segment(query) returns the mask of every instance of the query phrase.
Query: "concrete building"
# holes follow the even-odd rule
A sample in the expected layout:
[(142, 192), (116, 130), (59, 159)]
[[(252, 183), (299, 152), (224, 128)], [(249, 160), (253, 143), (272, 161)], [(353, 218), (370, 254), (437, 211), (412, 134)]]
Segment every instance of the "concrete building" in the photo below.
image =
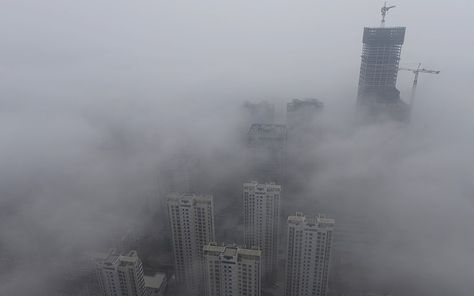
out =
[(203, 258), (203, 246), (215, 240), (214, 213), (213, 199), (211, 195), (179, 194), (170, 194), (167, 201), (169, 218), (171, 229), (175, 266), (175, 272), (176, 278), (181, 287), (187, 291), (188, 295), (199, 295), (202, 291), (202, 280), (203, 272), (202, 268)]
[(408, 106), (400, 98), (400, 93), (396, 87), (401, 51), (404, 40), (406, 27), (379, 27), (373, 28), (365, 27), (363, 35), (363, 46), (357, 99), (359, 108), (364, 115), (377, 116), (381, 114), (385, 114), (393, 118), (403, 120), (408, 116)]
[(251, 123), (267, 124), (271, 124), (274, 122), (275, 112), (275, 108), (274, 104), (264, 100), (256, 103), (247, 101), (243, 105), (245, 121)]
[(332, 245), (332, 239), (335, 222), (333, 219), (324, 218), (322, 215), (312, 218), (307, 218), (302, 213), (298, 213), (294, 216), (288, 216), (287, 258), (286, 275), (285, 296), (326, 296), (328, 292), (329, 269)]
[(322, 102), (316, 99), (293, 99), (291, 102), (287, 103), (287, 113), (286, 113), (288, 129), (290, 133), (296, 130), (302, 129), (306, 130), (311, 128), (316, 118), (317, 114), (323, 110), (324, 106)]
[(128, 254), (124, 255), (117, 254), (115, 250), (111, 250), (107, 255), (96, 259), (96, 272), (101, 293), (105, 296), (145, 296), (145, 284), (142, 263), (138, 256), (136, 251), (130, 251)]
[(251, 177), (261, 182), (276, 182), (280, 183), (285, 174), (286, 160), (286, 155), (287, 133), (286, 125), (268, 124), (252, 124), (249, 130), (248, 135), (249, 163), (251, 170)]
[(258, 247), (262, 252), (262, 274), (266, 281), (274, 281), (277, 270), (278, 258), (279, 234), (280, 202), (281, 186), (274, 183), (270, 183), (260, 184), (255, 181), (243, 184), (244, 223), (244, 242), (247, 247)]
[(220, 246), (213, 243), (204, 246), (205, 268), (205, 274), (206, 296), (261, 296), (261, 250), (241, 248), (234, 245), (226, 246)]

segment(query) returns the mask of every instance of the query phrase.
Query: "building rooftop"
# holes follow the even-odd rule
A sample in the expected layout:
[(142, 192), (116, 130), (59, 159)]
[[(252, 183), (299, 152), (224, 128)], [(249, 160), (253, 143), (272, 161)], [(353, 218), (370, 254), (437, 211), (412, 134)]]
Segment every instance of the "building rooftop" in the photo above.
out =
[(95, 257), (95, 261), (99, 264), (106, 267), (117, 266), (121, 266), (132, 265), (136, 263), (139, 259), (137, 252), (133, 250), (124, 255), (120, 255), (117, 251), (116, 249), (110, 249), (108, 253), (97, 254)]
[(211, 243), (209, 244), (204, 246), (203, 248), (204, 252), (208, 252), (212, 253), (219, 254), (226, 257), (227, 256), (231, 257), (243, 255), (246, 256), (251, 256), (260, 257), (261, 255), (261, 250), (255, 249), (249, 249), (241, 247), (234, 245), (222, 245), (220, 246), (215, 243)]
[(178, 202), (186, 204), (186, 203), (190, 203), (201, 202), (208, 203), (212, 202), (213, 198), (213, 196), (208, 194), (204, 195), (202, 195), (191, 193), (172, 193), (168, 195), (168, 200), (172, 200)]
[(118, 263), (118, 259), (120, 256), (116, 251), (115, 249), (110, 249), (108, 253), (100, 253), (95, 255), (95, 258), (94, 258), (98, 265), (99, 264), (105, 266), (112, 266)]
[(269, 139), (284, 139), (286, 138), (287, 130), (286, 125), (276, 124), (252, 124), (249, 130), (248, 135), (250, 139), (250, 140)]
[(275, 191), (274, 189), (280, 189), (281, 191), (281, 185), (277, 184), (274, 182), (257, 183), (259, 182), (253, 180), (251, 181), (246, 182), (243, 184), (244, 188), (261, 188), (262, 190), (266, 188), (268, 189), (269, 188), (273, 190), (270, 191)]
[(400, 45), (404, 43), (404, 40), (406, 28), (404, 27), (365, 27), (363, 35), (363, 43), (376, 44), (398, 44)]
[(166, 278), (166, 274), (161, 272), (155, 272), (154, 274), (146, 275), (144, 275), (145, 287), (148, 288), (156, 289), (160, 289)]
[(287, 110), (288, 112), (300, 110), (301, 108), (305, 108), (322, 109), (325, 105), (320, 101), (316, 99), (312, 98), (308, 98), (306, 99), (294, 99), (289, 103), (287, 103)]
[(307, 217), (302, 214), (303, 213), (298, 212), (296, 215), (288, 217), (288, 223), (291, 224), (302, 225), (307, 226), (328, 227), (334, 227), (335, 223), (334, 219), (327, 218), (323, 215), (319, 214), (318, 216), (314, 217)]

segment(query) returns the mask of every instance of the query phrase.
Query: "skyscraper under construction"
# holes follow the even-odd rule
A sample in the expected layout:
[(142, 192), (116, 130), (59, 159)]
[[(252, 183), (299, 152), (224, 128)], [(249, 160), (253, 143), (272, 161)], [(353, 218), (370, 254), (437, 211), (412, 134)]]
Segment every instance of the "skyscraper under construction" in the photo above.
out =
[(408, 106), (400, 98), (400, 92), (396, 87), (401, 51), (405, 35), (406, 27), (384, 27), (385, 15), (390, 7), (382, 7), (382, 23), (380, 27), (368, 27), (364, 28), (363, 37), (363, 46), (357, 99), (359, 107), (365, 115), (374, 116), (378, 116), (384, 114), (397, 119), (402, 120), (408, 115)]

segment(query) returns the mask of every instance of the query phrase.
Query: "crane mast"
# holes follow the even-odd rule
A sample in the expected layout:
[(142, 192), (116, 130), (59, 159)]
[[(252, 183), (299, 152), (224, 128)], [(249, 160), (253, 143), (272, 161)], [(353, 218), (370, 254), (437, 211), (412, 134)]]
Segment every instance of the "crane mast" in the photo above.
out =
[(385, 27), (385, 19), (387, 12), (391, 9), (396, 7), (395, 5), (389, 6), (387, 6), (387, 2), (385, 1), (384, 5), (381, 9), (382, 20), (381, 21), (381, 27)]
[(425, 69), (426, 68), (421, 68), (421, 63), (419, 63), (417, 68), (415, 69), (400, 67), (399, 70), (408, 71), (412, 72), (414, 75), (414, 79), (411, 93), (409, 105), (411, 109), (414, 103), (418, 80), (419, 73), (438, 74), (440, 73), (440, 71)]

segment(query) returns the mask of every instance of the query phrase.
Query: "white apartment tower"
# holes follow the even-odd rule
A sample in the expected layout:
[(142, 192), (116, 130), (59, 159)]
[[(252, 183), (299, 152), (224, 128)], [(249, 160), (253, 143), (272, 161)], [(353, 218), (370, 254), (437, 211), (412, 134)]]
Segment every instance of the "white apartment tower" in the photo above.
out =
[(288, 223), (287, 262), (285, 296), (326, 296), (327, 292), (329, 268), (332, 244), (333, 231), (335, 223), (334, 219), (329, 219), (322, 216), (321, 215), (313, 218), (305, 217), (302, 213), (298, 213), (294, 216), (288, 216)]
[(262, 274), (266, 280), (271, 281), (275, 279), (278, 260), (278, 245), (279, 241), (278, 236), (279, 232), (280, 200), (281, 186), (271, 183), (260, 184), (254, 181), (243, 184), (244, 221), (244, 242), (247, 247), (258, 247), (262, 252)]
[(136, 251), (131, 251), (125, 255), (120, 255), (115, 252), (115, 250), (111, 250), (107, 255), (96, 259), (96, 271), (99, 285), (102, 295), (107, 296), (145, 296), (145, 286), (142, 263), (138, 256)]
[(219, 246), (214, 243), (204, 246), (205, 268), (205, 286), (206, 296), (261, 296), (261, 251), (256, 249), (247, 249), (238, 247), (234, 245), (228, 246)]
[(173, 249), (175, 262), (175, 271), (176, 279), (184, 289), (188, 291), (188, 295), (197, 295), (201, 293), (203, 289), (202, 285), (203, 273), (203, 247), (209, 243), (215, 240), (213, 201), (212, 195), (178, 194), (170, 194), (167, 201), (169, 217), (171, 229)]

